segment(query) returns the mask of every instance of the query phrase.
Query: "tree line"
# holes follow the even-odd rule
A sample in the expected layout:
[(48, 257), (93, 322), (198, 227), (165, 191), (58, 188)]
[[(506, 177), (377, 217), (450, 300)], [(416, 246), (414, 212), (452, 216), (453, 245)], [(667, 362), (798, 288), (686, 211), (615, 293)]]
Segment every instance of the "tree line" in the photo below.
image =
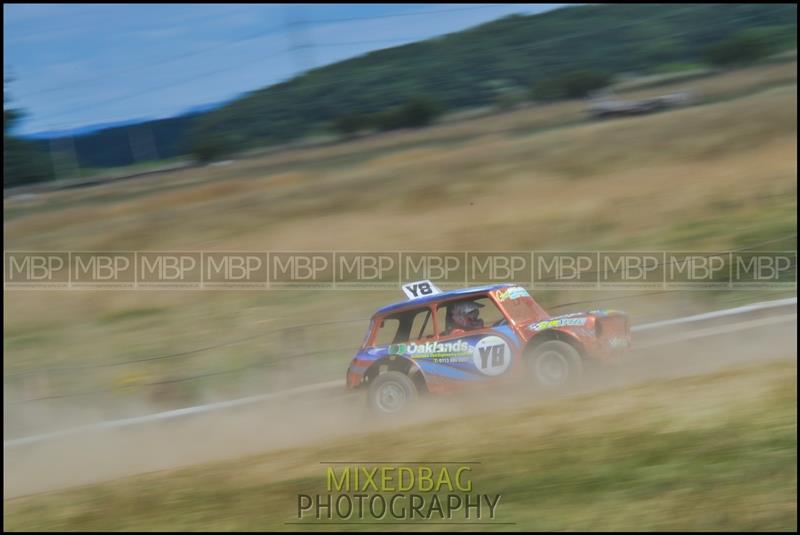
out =
[[(665, 65), (685, 63), (730, 67), (751, 64), (779, 51), (796, 48), (796, 5), (598, 5), (576, 6), (531, 16), (511, 16), (443, 37), (378, 51), (310, 71), (285, 82), (258, 90), (208, 113), (110, 129), (74, 139), (79, 165), (91, 167), (126, 165), (132, 162), (129, 139), (131, 128), (150, 126), (159, 158), (189, 155), (205, 163), (245, 149), (281, 144), (312, 135), (333, 134), (347, 138), (362, 132), (424, 127), (445, 112), (480, 106), (509, 108), (523, 101), (545, 102), (583, 97), (614, 82), (615, 76), (624, 73), (650, 74)], [(14, 168), (3, 184), (24, 182), (43, 175)], [(23, 149), (5, 128), (6, 159), (20, 155)]]

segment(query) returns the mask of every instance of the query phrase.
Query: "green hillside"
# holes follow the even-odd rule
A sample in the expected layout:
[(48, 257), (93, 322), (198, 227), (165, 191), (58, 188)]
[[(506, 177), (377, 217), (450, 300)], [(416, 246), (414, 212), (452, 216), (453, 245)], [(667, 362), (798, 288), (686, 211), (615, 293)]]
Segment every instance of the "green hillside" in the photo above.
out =
[(611, 73), (646, 72), (666, 63), (703, 61), (710, 45), (724, 40), (747, 28), (772, 27), (781, 38), (773, 45), (777, 48), (796, 45), (796, 5), (752, 5), (650, 5), (580, 6), (529, 16), (515, 15), (447, 36), (375, 52), (315, 70), (287, 82), (256, 91), (201, 118), (200, 125), (207, 131), (227, 133), (237, 145), (277, 142), (304, 135), (337, 117), (355, 112), (370, 113), (400, 105), (420, 95), (433, 99), (446, 109), (485, 105), (497, 99), (497, 85), (525, 88), (568, 72), (580, 69), (600, 69)]
[[(130, 140), (136, 129), (151, 129), (153, 144), (151, 153), (161, 160), (192, 153), (212, 159), (226, 152), (286, 142), (333, 128), (336, 122), (371, 115), (388, 127), (425, 124), (428, 120), (397, 121), (390, 111), (419, 100), (445, 111), (495, 104), (511, 92), (520, 95), (551, 93), (553, 83), (578, 73), (609, 79), (609, 75), (658, 73), (683, 65), (697, 66), (710, 60), (722, 65), (750, 62), (796, 46), (797, 5), (611, 5), (570, 7), (530, 16), (515, 15), (442, 37), (386, 49), (313, 70), (288, 81), (254, 91), (212, 112), (114, 128), (75, 138), (74, 144), (80, 167), (103, 168), (136, 164)], [(6, 170), (5, 186), (29, 181)], [(41, 141), (42, 159), (51, 146), (47, 141)], [(6, 152), (16, 147), (7, 141)], [(339, 132), (358, 129), (345, 126)], [(44, 167), (52, 170), (49, 160)]]

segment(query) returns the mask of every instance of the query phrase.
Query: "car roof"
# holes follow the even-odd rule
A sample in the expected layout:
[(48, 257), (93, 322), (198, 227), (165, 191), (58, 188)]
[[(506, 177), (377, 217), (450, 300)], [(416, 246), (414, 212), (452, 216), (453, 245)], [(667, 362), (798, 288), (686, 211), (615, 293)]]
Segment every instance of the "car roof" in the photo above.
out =
[(397, 302), (378, 309), (375, 315), (382, 315), (386, 313), (411, 307), (429, 304), (430, 303), (447, 299), (452, 297), (467, 296), (474, 294), (485, 293), (494, 290), (516, 286), (517, 285), (505, 283), (499, 284), (475, 287), (465, 288), (443, 292), (426, 297), (416, 299)]

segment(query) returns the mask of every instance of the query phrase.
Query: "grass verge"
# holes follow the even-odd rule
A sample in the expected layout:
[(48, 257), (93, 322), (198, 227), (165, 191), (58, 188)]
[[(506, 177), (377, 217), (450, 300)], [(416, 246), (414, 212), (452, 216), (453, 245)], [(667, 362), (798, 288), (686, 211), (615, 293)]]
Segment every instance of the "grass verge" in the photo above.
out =
[[(485, 529), (542, 530), (797, 530), (796, 430), (797, 426), (796, 363), (781, 361), (696, 377), (655, 381), (639, 386), (539, 405), (504, 409), (333, 441), (327, 445), (279, 451), (227, 462), (132, 477), (103, 484), (5, 501), (3, 522), (6, 530), (291, 530), (305, 527), (286, 523), (296, 521), (297, 494), (325, 493), (325, 467), (319, 462), (335, 460), (430, 460), (433, 454), (441, 460), (475, 461), (473, 492), (501, 495), (496, 521), (512, 525), (480, 526)], [(423, 525), (405, 524), (383, 526), (387, 529), (476, 529), (476, 525)], [(376, 529), (374, 525), (325, 525), (324, 530)]]

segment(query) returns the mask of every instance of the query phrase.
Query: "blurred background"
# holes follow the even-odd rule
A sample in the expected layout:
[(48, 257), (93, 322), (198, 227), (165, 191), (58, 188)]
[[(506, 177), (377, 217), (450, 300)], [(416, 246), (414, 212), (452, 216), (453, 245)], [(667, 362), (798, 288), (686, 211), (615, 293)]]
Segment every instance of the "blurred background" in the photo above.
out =
[[(785, 4), (671, 5), (458, 4), (324, 5), (4, 5), (4, 238), (6, 251), (267, 251), (278, 250), (447, 251), (612, 250), (635, 251), (795, 251), (797, 222), (797, 7)], [(377, 307), (403, 298), (399, 290), (219, 290), (4, 290), (4, 438), (15, 438), (108, 419), (129, 417), (341, 378)], [(772, 289), (645, 292), (547, 289), (533, 295), (552, 314), (601, 307), (627, 310), (636, 324), (796, 294), (795, 289)], [(796, 507), (785, 502), (766, 524), (781, 530)], [(36, 526), (30, 507), (19, 509), (16, 526)], [(597, 527), (588, 517), (585, 524), (545, 524), (549, 529)], [(664, 528), (675, 515), (665, 511), (651, 526)]]
[[(122, 5), (73, 6), (11, 5), (4, 8), (4, 78), (5, 188), (52, 180), (100, 177), (217, 160), (293, 145), (324, 144), (358, 136), (558, 101), (589, 97), (592, 93), (639, 90), (693, 78), (709, 78), (709, 72), (758, 62), (792, 62), (796, 31), (793, 6), (587, 6), (562, 10), (558, 4), (304, 6), (300, 5), (154, 5), (147, 9)], [(721, 95), (707, 92), (697, 98), (719, 99)]]

